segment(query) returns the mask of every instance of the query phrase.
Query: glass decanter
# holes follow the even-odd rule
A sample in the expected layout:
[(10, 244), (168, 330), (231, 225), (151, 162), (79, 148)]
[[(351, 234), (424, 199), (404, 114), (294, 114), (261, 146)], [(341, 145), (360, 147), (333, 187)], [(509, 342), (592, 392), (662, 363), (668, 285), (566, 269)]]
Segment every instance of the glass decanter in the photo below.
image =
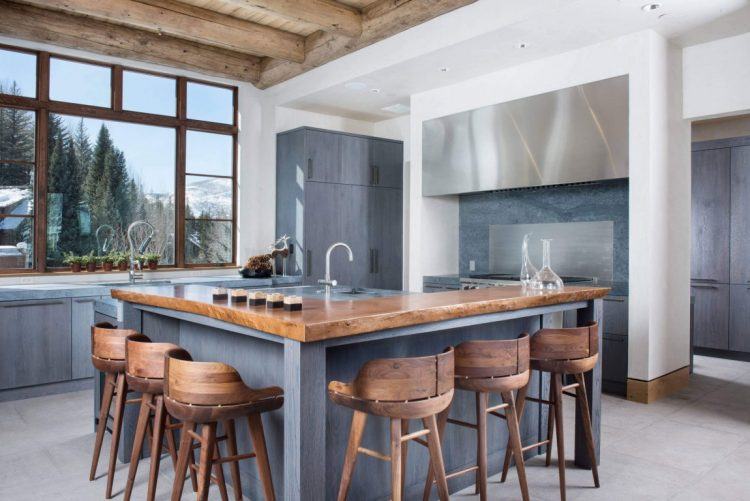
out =
[(530, 286), (534, 278), (538, 272), (537, 268), (534, 266), (529, 257), (528, 250), (528, 241), (531, 234), (524, 234), (522, 246), (522, 263), (519, 277), (522, 285), (525, 288)]
[(542, 239), (543, 249), (543, 266), (536, 274), (532, 283), (532, 287), (539, 290), (551, 291), (562, 290), (563, 288), (563, 283), (559, 276), (551, 269), (550, 262), (550, 239)]

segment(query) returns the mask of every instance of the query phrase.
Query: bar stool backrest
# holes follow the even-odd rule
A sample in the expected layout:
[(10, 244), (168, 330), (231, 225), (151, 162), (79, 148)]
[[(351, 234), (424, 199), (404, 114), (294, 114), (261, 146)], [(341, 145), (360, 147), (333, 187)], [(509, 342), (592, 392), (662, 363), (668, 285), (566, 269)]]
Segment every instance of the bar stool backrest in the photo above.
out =
[(232, 367), (226, 364), (218, 362), (196, 362), (192, 360), (188, 352), (183, 349), (179, 348), (167, 352), (164, 359), (165, 369), (164, 393), (167, 397), (184, 404), (213, 406), (238, 404), (247, 402), (247, 387), (243, 382), (238, 372)]
[(439, 396), (453, 389), (454, 385), (454, 349), (451, 347), (441, 354), (421, 357), (381, 359), (372, 360), (362, 366), (352, 384), (354, 393), (359, 398), (368, 400), (389, 401), (411, 401)]
[(126, 357), (126, 337), (137, 334), (133, 329), (120, 329), (110, 323), (104, 322), (94, 324), (91, 328), (91, 341), (92, 355), (98, 358), (108, 360), (120, 360), (124, 361)]
[(572, 360), (590, 357), (598, 354), (598, 322), (591, 322), (587, 326), (572, 328), (550, 329), (541, 329), (531, 337), (531, 358), (541, 360)]
[(528, 333), (524, 333), (516, 339), (506, 340), (481, 340), (465, 341), (455, 347), (455, 374), (460, 377), (477, 378), (503, 377), (520, 374), (529, 370), (530, 339)]
[(126, 342), (126, 371), (129, 375), (141, 378), (156, 379), (163, 379), (165, 364), (164, 359), (167, 352), (174, 349), (179, 349), (180, 347), (171, 343), (154, 343), (146, 336), (142, 334), (135, 334), (127, 337)]

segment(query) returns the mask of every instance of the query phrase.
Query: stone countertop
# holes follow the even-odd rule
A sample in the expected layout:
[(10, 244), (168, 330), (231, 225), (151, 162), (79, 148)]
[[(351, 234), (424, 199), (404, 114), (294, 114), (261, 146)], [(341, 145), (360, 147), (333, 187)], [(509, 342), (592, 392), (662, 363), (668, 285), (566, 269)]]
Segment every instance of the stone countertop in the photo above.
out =
[(610, 292), (609, 288), (586, 286), (570, 286), (559, 292), (540, 292), (524, 291), (518, 286), (432, 293), (401, 294), (352, 300), (335, 300), (313, 297), (304, 297), (302, 311), (269, 310), (265, 307), (251, 307), (226, 300), (213, 301), (211, 288), (201, 285), (164, 285), (166, 286), (134, 287), (112, 290), (112, 296), (121, 301), (200, 315), (303, 342), (317, 341), (458, 318), (603, 298)]
[[(52, 299), (103, 296), (109, 295), (112, 289), (148, 285), (149, 281), (141, 281), (132, 286), (125, 281), (108, 281), (100, 283), (63, 283), (12, 285), (0, 286), (0, 302), (7, 301), (41, 300)], [(227, 275), (225, 276), (185, 277), (170, 279), (156, 279), (151, 283), (163, 285), (174, 284), (178, 285), (191, 284), (202, 284), (217, 287), (236, 288), (245, 287), (249, 288), (299, 284), (302, 278), (298, 276), (288, 277), (274, 277), (262, 279), (246, 279), (236, 275)]]
[(457, 274), (449, 274), (445, 275), (435, 275), (423, 276), (423, 282), (426, 283), (451, 284), (455, 284), (459, 283), (461, 277)]

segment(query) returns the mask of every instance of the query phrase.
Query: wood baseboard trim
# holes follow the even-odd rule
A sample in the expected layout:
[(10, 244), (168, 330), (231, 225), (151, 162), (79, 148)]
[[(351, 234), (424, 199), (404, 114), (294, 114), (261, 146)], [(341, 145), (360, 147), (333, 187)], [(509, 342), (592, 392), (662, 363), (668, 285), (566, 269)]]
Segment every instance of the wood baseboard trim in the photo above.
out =
[(633, 401), (648, 404), (672, 394), (687, 386), (689, 382), (689, 365), (649, 381), (645, 381), (634, 379), (627, 379), (627, 399)]

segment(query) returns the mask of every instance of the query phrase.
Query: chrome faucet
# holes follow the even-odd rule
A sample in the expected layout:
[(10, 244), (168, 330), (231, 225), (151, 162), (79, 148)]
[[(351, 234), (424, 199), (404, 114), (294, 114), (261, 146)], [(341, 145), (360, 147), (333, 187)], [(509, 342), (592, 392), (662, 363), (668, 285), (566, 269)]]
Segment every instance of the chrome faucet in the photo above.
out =
[[(156, 230), (151, 224), (146, 221), (135, 221), (128, 226), (127, 234), (130, 252), (129, 281), (133, 285), (137, 279), (143, 278), (142, 271), (142, 264), (140, 260), (136, 259), (136, 255), (135, 244), (133, 240), (133, 234), (135, 229), (139, 226), (146, 226), (147, 233), (141, 244), (138, 248), (138, 255), (143, 254), (154, 236)], [(140, 273), (136, 273), (135, 269), (137, 267)]]
[(347, 244), (342, 242), (338, 242), (331, 245), (328, 249), (326, 253), (326, 259), (325, 278), (318, 281), (318, 283), (325, 286), (325, 294), (330, 295), (333, 287), (337, 286), (337, 281), (331, 279), (330, 270), (330, 257), (333, 250), (334, 249), (339, 246), (343, 247), (348, 251), (349, 262), (353, 262), (353, 254), (351, 248)]

